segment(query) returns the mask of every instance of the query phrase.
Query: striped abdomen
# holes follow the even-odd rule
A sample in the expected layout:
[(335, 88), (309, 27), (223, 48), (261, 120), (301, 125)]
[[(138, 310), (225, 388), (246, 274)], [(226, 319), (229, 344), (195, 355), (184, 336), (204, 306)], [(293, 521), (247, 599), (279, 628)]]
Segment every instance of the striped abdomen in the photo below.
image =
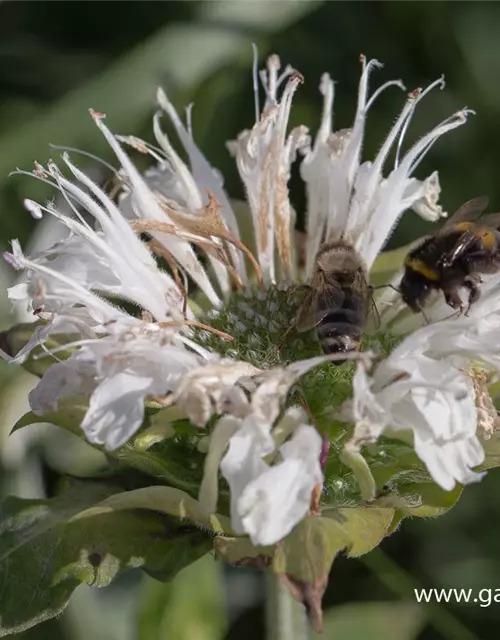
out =
[(323, 350), (326, 354), (348, 352), (358, 350), (360, 345), (366, 321), (367, 311), (367, 297), (349, 289), (344, 291), (345, 296), (341, 306), (327, 313), (317, 325), (317, 335)]

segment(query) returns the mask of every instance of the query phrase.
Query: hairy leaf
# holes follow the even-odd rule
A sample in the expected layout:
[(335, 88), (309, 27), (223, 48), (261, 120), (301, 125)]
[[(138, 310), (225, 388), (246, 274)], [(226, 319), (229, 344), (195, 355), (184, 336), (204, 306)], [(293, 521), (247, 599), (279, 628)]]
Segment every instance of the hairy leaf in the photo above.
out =
[(177, 519), (158, 512), (152, 504), (141, 509), (133, 499), (128, 504), (122, 493), (112, 496), (116, 488), (102, 483), (78, 482), (59, 497), (47, 500), (24, 500), (12, 497), (6, 499), (0, 508), (0, 636), (19, 632), (58, 614), (64, 609), (73, 590), (81, 583), (97, 586), (106, 586), (120, 573), (128, 569), (140, 567), (164, 580), (170, 578), (183, 567), (207, 552), (211, 545), (211, 537), (192, 527), (187, 527)]

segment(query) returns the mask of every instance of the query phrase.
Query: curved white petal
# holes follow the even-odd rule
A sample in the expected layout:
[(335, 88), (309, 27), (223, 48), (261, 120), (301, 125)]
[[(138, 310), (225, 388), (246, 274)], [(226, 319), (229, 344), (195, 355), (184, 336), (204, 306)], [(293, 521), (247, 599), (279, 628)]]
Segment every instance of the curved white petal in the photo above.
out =
[(101, 382), (92, 395), (89, 407), (81, 426), (85, 433), (88, 440), (92, 443), (102, 445), (111, 450), (120, 447), (135, 433), (143, 422), (145, 397), (153, 385), (153, 379), (148, 377), (140, 377), (134, 373), (121, 372), (114, 376), (108, 377)]
[(313, 490), (317, 484), (324, 481), (320, 466), (321, 438), (312, 426), (303, 425), (298, 427), (290, 440), (283, 444), (280, 450), (283, 461), (267, 469), (247, 484), (237, 504), (237, 516), (241, 521), (244, 531), (248, 534), (255, 545), (271, 545), (282, 539), (306, 516), (310, 509)]

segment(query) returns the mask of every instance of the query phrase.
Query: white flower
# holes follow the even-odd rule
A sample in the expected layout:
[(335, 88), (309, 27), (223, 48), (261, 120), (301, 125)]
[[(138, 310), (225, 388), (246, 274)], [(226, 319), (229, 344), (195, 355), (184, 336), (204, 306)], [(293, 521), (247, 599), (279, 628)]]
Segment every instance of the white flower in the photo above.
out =
[[(481, 298), (471, 308), (469, 315), (437, 321), (414, 331), (368, 376), (362, 363), (358, 365), (354, 381), (354, 401), (352, 405), (352, 416), (356, 424), (352, 444), (358, 447), (365, 442), (374, 442), (383, 433), (413, 432), (414, 447), (417, 454), (425, 463), (434, 481), (446, 490), (451, 490), (457, 481), (463, 484), (479, 480), (484, 475), (471, 470), (483, 462), (484, 452), (477, 435), (478, 425), (477, 391), (469, 369), (470, 363), (481, 363), (494, 369), (500, 369), (500, 351), (497, 338), (500, 327), (500, 277), (493, 277), (483, 286)], [(441, 301), (435, 304), (443, 311)]]
[[(444, 215), (437, 201), (440, 189), (437, 172), (421, 181), (411, 175), (438, 137), (466, 122), (466, 109), (440, 124), (402, 155), (402, 143), (417, 104), (433, 86), (410, 94), (374, 161), (361, 161), (366, 114), (382, 90), (401, 81), (389, 81), (368, 97), (368, 76), (380, 63), (363, 59), (357, 109), (352, 129), (332, 133), (333, 83), (325, 74), (320, 87), (325, 99), (322, 121), (312, 148), (305, 126), (286, 132), (293, 96), (304, 78), (289, 67), (279, 76), (280, 60), (273, 55), (261, 76), (266, 102), (261, 114), (257, 95), (256, 124), (229, 144), (247, 192), (256, 257), (247, 248), (219, 174), (206, 162), (164, 91), (157, 92), (160, 108), (171, 118), (189, 159), (189, 167), (183, 162), (160, 127), (160, 113), (153, 120), (159, 149), (131, 136), (115, 136), (104, 123), (104, 115), (91, 110), (92, 117), (117, 157), (122, 190), (118, 205), (63, 154), (63, 162), (73, 179), (68, 179), (52, 161), (45, 168), (36, 163), (35, 175), (61, 192), (75, 216), (62, 215), (52, 206), (26, 201), (26, 207), (37, 219), (45, 213), (56, 218), (71, 231), (67, 239), (40, 255), (26, 258), (16, 240), (6, 258), (14, 268), (27, 271), (27, 281), (9, 290), (12, 300), (27, 304), (45, 323), (12, 361), (21, 362), (40, 344), (47, 351), (36, 357), (58, 356), (42, 345), (50, 333), (71, 333), (73, 355), (49, 369), (31, 395), (32, 410), (42, 413), (56, 409), (60, 398), (78, 393), (90, 396), (89, 407), (81, 426), (89, 441), (112, 449), (122, 445), (142, 426), (145, 399), (159, 397), (182, 406), (193, 423), (201, 427), (215, 417), (199, 500), (210, 512), (217, 508), (219, 466), (230, 487), (233, 529), (249, 534), (255, 544), (271, 544), (281, 539), (308, 513), (314, 488), (323, 481), (320, 465), (321, 438), (300, 409), (284, 407), (289, 390), (300, 376), (327, 359), (320, 357), (283, 366), (274, 348), (272, 362), (265, 360), (271, 331), (286, 332), (285, 320), (273, 296), (298, 276), (292, 244), (293, 224), (287, 184), (297, 152), (304, 154), (301, 169), (308, 196), (305, 278), (309, 278), (322, 239), (344, 235), (352, 240), (369, 269), (403, 211), (410, 207), (428, 220)], [(355, 378), (354, 416), (357, 422), (355, 439), (375, 439), (385, 428), (413, 430), (416, 448), (438, 483), (449, 488), (451, 479), (471, 480), (470, 469), (480, 458), (475, 432), (475, 412), (471, 385), (454, 360), (454, 344), (446, 354), (433, 346), (440, 338), (432, 327), (423, 330), (430, 350), (402, 345), (368, 377), (361, 363)], [(125, 144), (152, 155), (159, 164), (142, 176), (121, 145)], [(463, 362), (477, 355), (484, 342), (470, 334), (470, 350), (462, 345)], [(191, 281), (210, 313), (202, 314), (188, 288)], [(234, 338), (234, 349), (220, 353), (213, 343)], [(217, 329), (206, 324), (208, 318), (226, 318), (229, 326)], [(383, 173), (389, 153), (396, 149), (395, 167)], [(440, 437), (427, 404), (432, 399), (433, 411), (439, 412)], [(161, 258), (170, 269), (159, 268), (157, 258)], [(203, 263), (195, 247), (207, 256)]]

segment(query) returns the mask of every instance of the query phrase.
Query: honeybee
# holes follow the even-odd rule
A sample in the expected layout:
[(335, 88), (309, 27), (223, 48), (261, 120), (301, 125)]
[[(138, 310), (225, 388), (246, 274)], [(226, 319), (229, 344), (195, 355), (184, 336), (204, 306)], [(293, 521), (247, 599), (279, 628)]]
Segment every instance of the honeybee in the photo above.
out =
[[(415, 312), (422, 311), (428, 297), (433, 290), (441, 290), (448, 305), (452, 308), (467, 313), (472, 305), (480, 296), (481, 275), (495, 273), (500, 270), (500, 234), (497, 229), (500, 225), (500, 214), (491, 214), (485, 217), (484, 222), (478, 219), (489, 204), (489, 199), (485, 196), (470, 200), (462, 205), (445, 224), (441, 229), (426, 239), (418, 246), (407, 254), (404, 264), (405, 271), (399, 287), (403, 301)], [(469, 290), (467, 309), (459, 292), (462, 286)]]
[[(335, 353), (345, 353), (359, 350), (367, 318), (369, 307), (370, 290), (367, 280), (366, 269), (362, 260), (352, 245), (342, 239), (323, 244), (318, 251), (314, 273), (306, 290), (305, 298), (299, 308), (295, 322), (296, 331), (303, 332), (316, 328), (318, 338), (324, 352), (328, 354)], [(344, 361), (335, 361), (339, 364)]]

